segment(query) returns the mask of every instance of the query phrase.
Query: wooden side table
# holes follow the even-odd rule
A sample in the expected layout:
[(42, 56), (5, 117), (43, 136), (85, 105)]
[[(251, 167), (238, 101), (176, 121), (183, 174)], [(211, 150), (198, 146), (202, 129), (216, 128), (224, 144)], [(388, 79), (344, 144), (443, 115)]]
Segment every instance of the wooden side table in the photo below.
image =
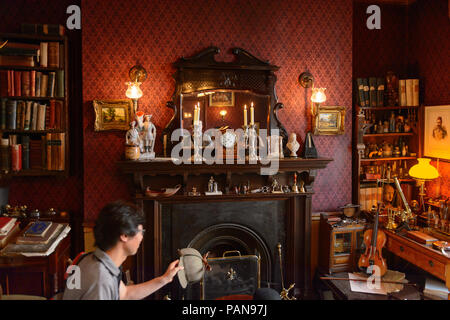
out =
[(39, 296), (50, 298), (55, 294), (64, 289), (65, 285), (64, 274), (68, 266), (68, 260), (70, 257), (70, 246), (71, 240), (69, 234), (60, 242), (55, 250), (51, 255), (44, 257), (26, 257), (21, 255), (7, 256), (0, 256), (0, 283), (3, 289), (3, 294), (7, 295), (14, 294), (21, 294)]

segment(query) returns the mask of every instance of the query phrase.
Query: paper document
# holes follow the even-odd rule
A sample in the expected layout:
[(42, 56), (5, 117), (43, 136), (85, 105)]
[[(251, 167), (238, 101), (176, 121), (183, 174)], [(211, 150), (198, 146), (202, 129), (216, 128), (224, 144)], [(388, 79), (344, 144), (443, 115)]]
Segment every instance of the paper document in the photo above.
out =
[(383, 283), (375, 281), (375, 277), (369, 279), (373, 280), (371, 281), (351, 281), (352, 280), (366, 280), (370, 278), (365, 277), (352, 273), (348, 273), (350, 281), (350, 287), (352, 292), (359, 292), (373, 294), (387, 295), (387, 291)]

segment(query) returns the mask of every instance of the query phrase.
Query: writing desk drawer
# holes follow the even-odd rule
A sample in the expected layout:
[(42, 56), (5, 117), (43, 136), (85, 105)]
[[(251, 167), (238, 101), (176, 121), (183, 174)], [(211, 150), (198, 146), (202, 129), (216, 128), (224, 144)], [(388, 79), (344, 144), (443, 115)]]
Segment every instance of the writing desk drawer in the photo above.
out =
[(433, 258), (422, 252), (415, 250), (414, 248), (399, 242), (393, 240), (389, 237), (387, 244), (387, 249), (396, 255), (414, 264), (420, 268), (436, 276), (437, 277), (442, 278), (442, 275), (445, 274), (445, 265), (441, 262)]

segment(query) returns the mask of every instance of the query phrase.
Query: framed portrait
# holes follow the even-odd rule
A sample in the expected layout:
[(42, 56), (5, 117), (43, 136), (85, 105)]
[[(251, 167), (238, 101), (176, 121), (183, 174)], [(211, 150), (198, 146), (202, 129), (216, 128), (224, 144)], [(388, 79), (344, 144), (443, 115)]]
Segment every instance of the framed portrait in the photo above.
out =
[(93, 104), (96, 116), (95, 123), (94, 127), (95, 131), (118, 130), (128, 130), (132, 117), (132, 111), (133, 109), (131, 100), (123, 99), (125, 100), (94, 100)]
[(344, 134), (345, 128), (345, 107), (337, 106), (320, 106), (316, 109), (316, 113), (313, 118), (313, 133), (316, 135), (337, 135)]
[(440, 158), (450, 160), (450, 105), (443, 105), (439, 106), (424, 106), (424, 146), (423, 155), (426, 157)]
[(224, 91), (219, 91), (213, 93), (209, 95), (209, 106), (216, 107), (230, 107), (234, 106), (235, 102), (235, 97), (234, 92)]

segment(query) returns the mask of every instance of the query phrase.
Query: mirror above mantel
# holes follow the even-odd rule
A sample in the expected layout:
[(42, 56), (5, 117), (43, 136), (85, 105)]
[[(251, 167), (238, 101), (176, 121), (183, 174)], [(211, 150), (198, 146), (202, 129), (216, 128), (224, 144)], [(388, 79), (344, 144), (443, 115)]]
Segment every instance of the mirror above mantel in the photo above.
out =
[(254, 121), (257, 127), (263, 128), (267, 128), (267, 113), (270, 107), (270, 95), (257, 94), (247, 90), (218, 90), (216, 91), (210, 91), (181, 94), (182, 108), (182, 120), (181, 127), (190, 131), (193, 124), (194, 111), (195, 105), (199, 104), (200, 108), (199, 120), (202, 121), (204, 130), (213, 128), (220, 129), (239, 129), (244, 125), (244, 121), (250, 123), (251, 107), (253, 103), (254, 109)]
[(170, 138), (174, 130), (182, 128), (192, 132), (192, 128), (195, 104), (200, 106), (200, 118), (202, 122), (204, 131), (211, 128), (219, 128), (240, 129), (244, 124), (244, 106), (247, 106), (247, 121), (250, 122), (250, 109), (253, 102), (254, 109), (254, 121), (257, 128), (270, 130), (277, 129), (283, 138), (283, 145), (286, 146), (288, 135), (282, 123), (278, 120), (277, 113), (279, 109), (283, 108), (283, 104), (278, 102), (275, 90), (276, 77), (274, 72), (280, 68), (257, 58), (242, 48), (234, 48), (230, 51), (234, 56), (234, 60), (230, 62), (215, 61), (215, 56), (221, 51), (216, 47), (210, 47), (189, 58), (181, 58), (175, 62), (174, 66), (177, 70), (174, 75), (175, 83), (175, 91), (170, 102), (166, 105), (174, 111), (174, 115), (163, 131), (162, 138), (164, 156), (169, 156), (172, 148), (178, 141), (172, 142)]

